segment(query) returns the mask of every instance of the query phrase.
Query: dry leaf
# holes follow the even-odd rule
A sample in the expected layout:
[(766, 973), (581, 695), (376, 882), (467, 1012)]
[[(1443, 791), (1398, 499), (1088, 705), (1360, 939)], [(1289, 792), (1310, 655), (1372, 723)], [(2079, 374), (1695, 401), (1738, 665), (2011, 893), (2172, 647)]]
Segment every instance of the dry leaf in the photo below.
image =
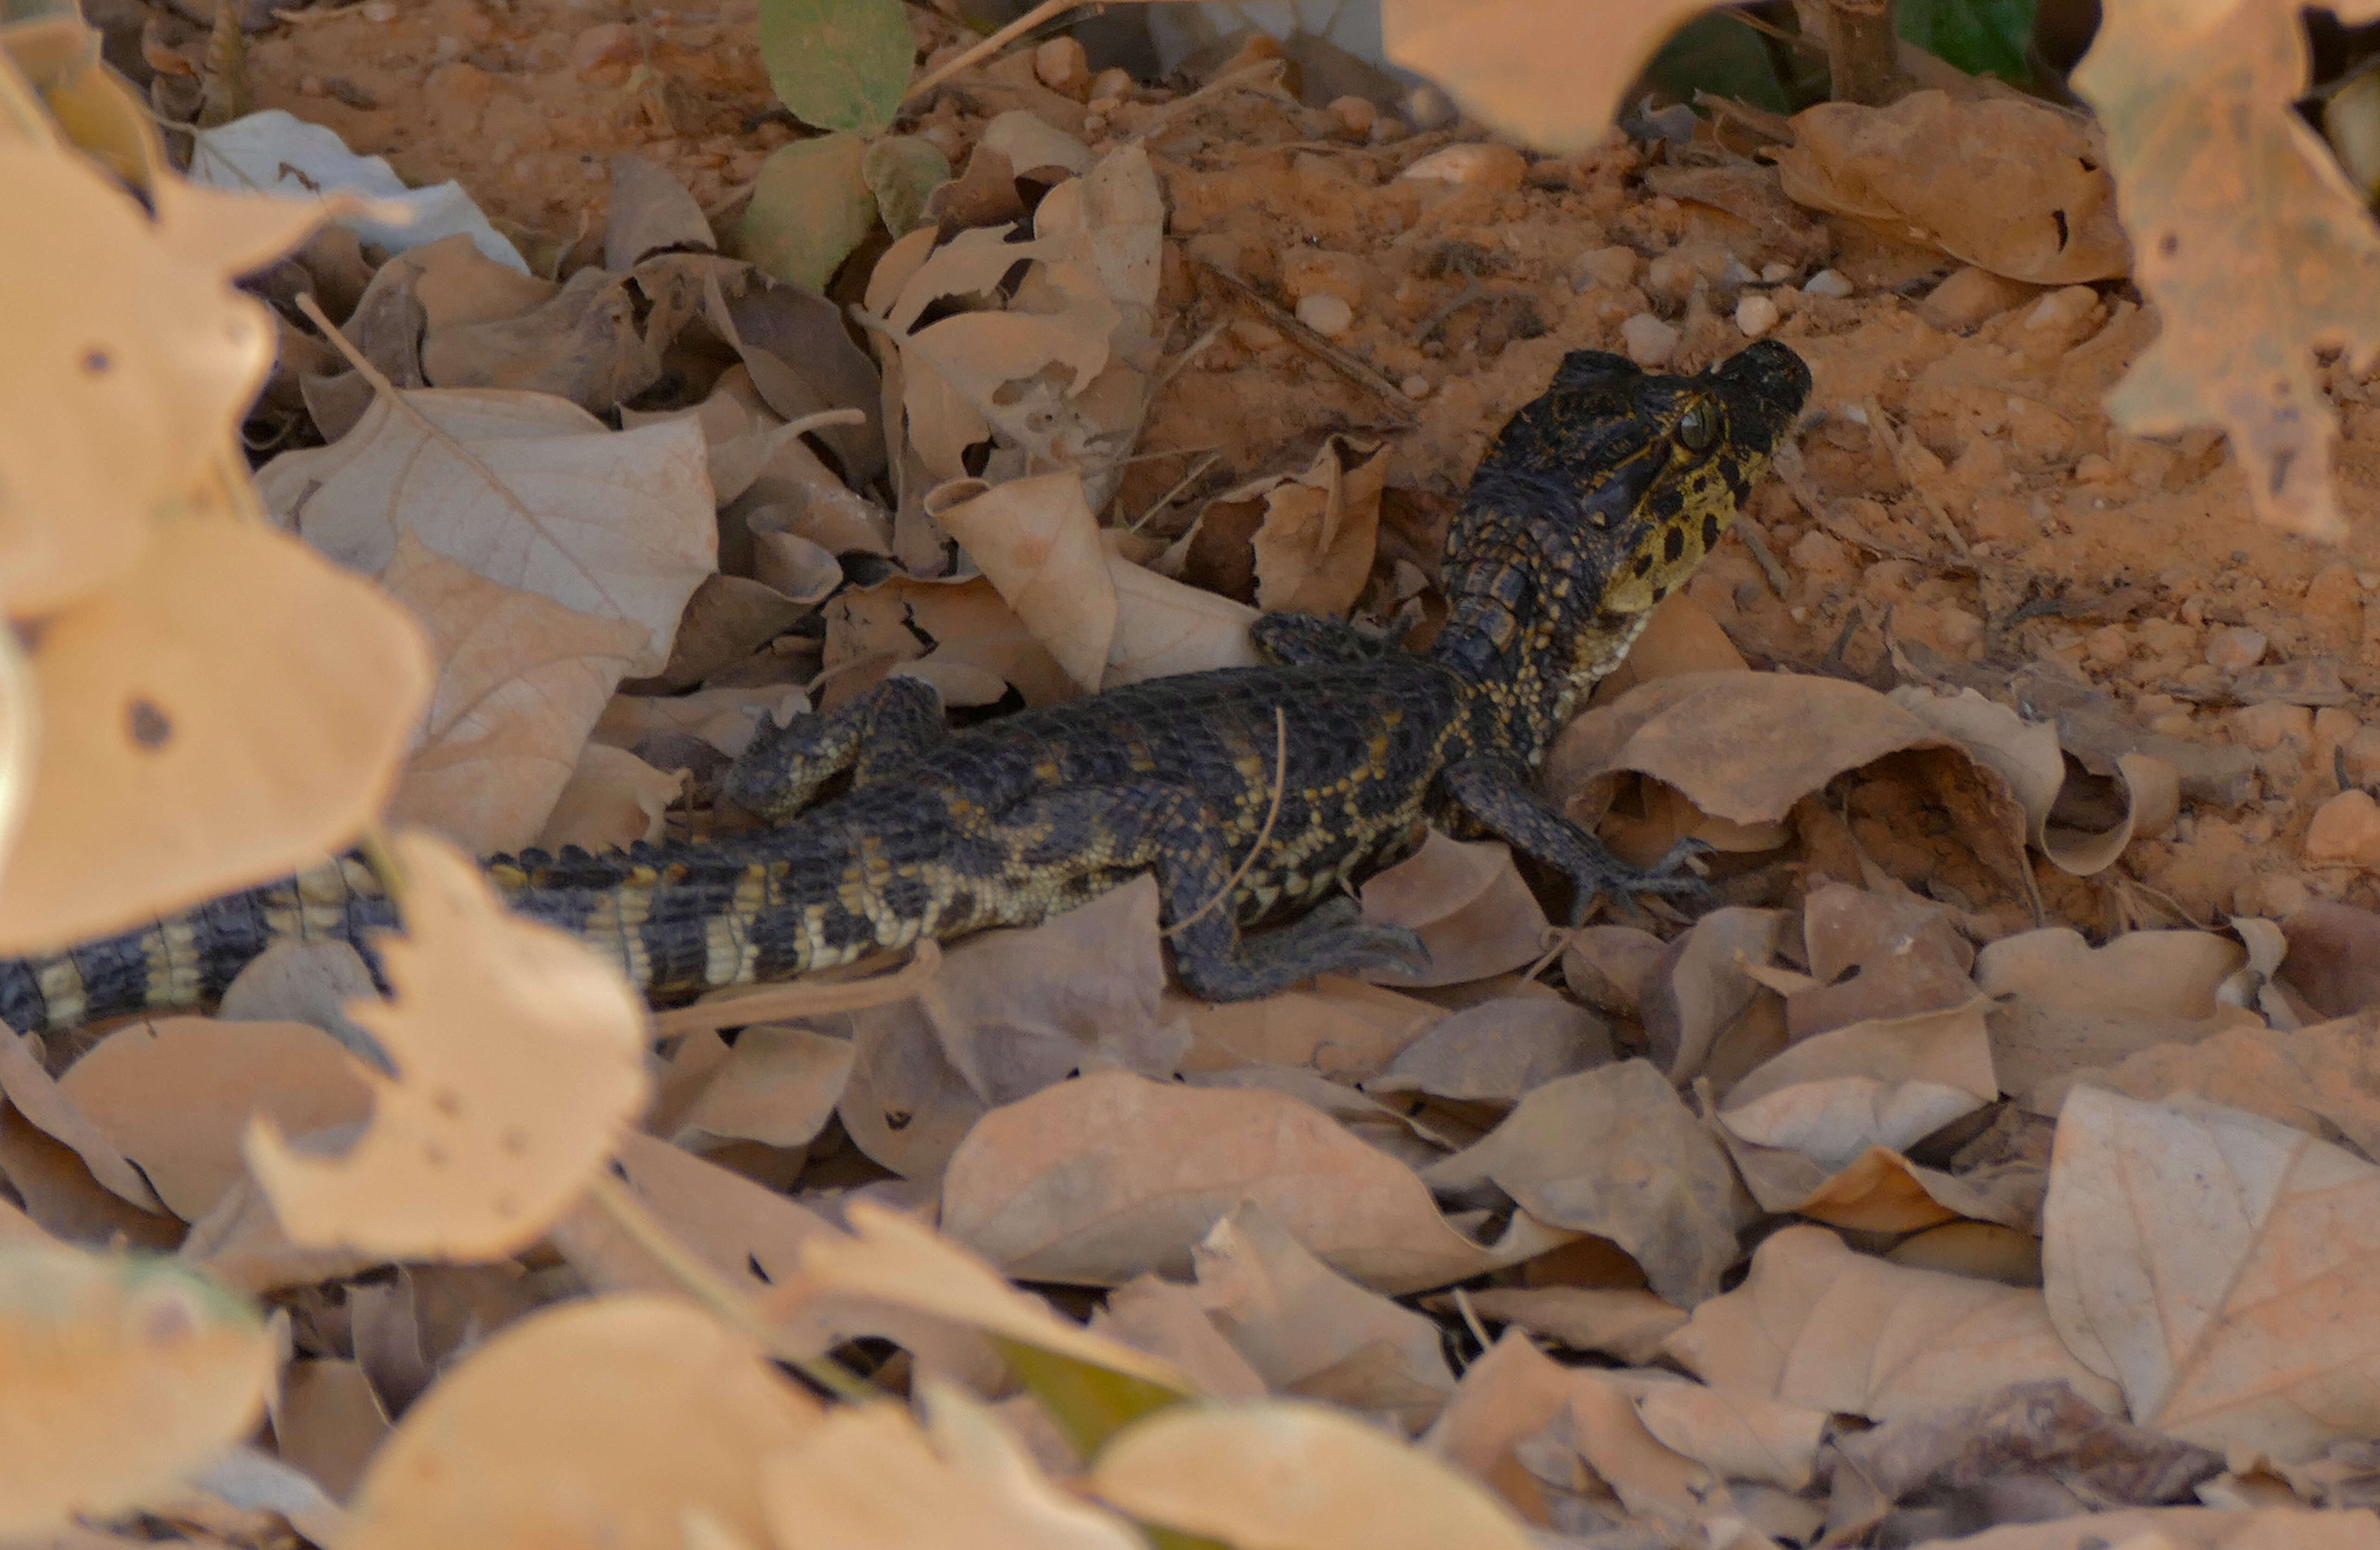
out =
[(1118, 534), (1106, 529), (1108, 572), (1119, 599), (1119, 616), (1101, 687), (1111, 687), (1173, 673), (1260, 665), (1260, 659), (1248, 637), (1247, 628), (1257, 612), (1233, 599), (1175, 581), (1125, 560), (1117, 552)]
[(440, 672), (431, 706), (388, 809), (389, 822), (430, 827), (473, 854), (520, 851), (537, 840), (570, 779), (590, 731), (647, 637), (636, 622), (578, 612), (538, 593), (502, 586), (435, 553), (409, 530), (399, 531), (381, 580), (428, 631)]
[(927, 497), (927, 510), (974, 559), (1024, 624), (1081, 689), (1092, 691), (1100, 685), (1117, 626), (1118, 599), (1100, 539), (1099, 525), (1085, 500), (1080, 472), (1070, 471), (989, 485), (970, 479), (944, 485)]
[(1364, 1082), (1365, 1090), (1376, 1094), (1419, 1092), (1441, 1098), (1515, 1102), (1546, 1083), (1611, 1062), (1614, 1056), (1609, 1026), (1584, 1009), (1554, 996), (1494, 997), (1446, 1016), (1397, 1055), (1385, 1072)]
[(1323, 975), (1307, 990), (1294, 990), (1244, 1002), (1216, 1003), (1169, 992), (1162, 1010), (1186, 1018), (1194, 1039), (1180, 1066), (1185, 1074), (1245, 1065), (1301, 1066), (1340, 1082), (1361, 1082), (1379, 1072), (1420, 1035), (1448, 1015), (1446, 1010), (1416, 998), (1339, 976)]
[(687, 772), (684, 769), (664, 772), (626, 751), (589, 741), (579, 749), (577, 762), (533, 842), (535, 847), (554, 854), (572, 845), (596, 853), (662, 840), (668, 808), (683, 795)]
[(950, 1234), (1020, 1278), (1116, 1285), (1148, 1271), (1186, 1274), (1192, 1246), (1242, 1201), (1252, 1201), (1318, 1257), (1359, 1283), (1392, 1295), (1442, 1284), (1530, 1257), (1569, 1236), (1522, 1219), (1492, 1248), (1475, 1244), (1444, 1221), (1418, 1178), (1300, 1102), (1266, 1091), (1204, 1091), (1106, 1072), (1060, 1084), (984, 1116), (953, 1156), (944, 1185), (943, 1225)]
[(717, 531), (702, 434), (683, 419), (613, 433), (577, 406), (547, 395), (495, 390), (423, 390), (376, 399), (355, 429), (331, 446), (281, 454), (259, 472), (258, 488), (279, 519), (340, 563), (368, 575), (380, 575), (395, 558), (399, 534), (409, 531), (435, 552), (501, 585), (542, 595), (581, 613), (632, 621), (648, 632), (629, 672), (648, 675), (663, 667), (686, 601), (717, 561)]
[[(1603, 1352), (1631, 1364), (1650, 1362), (1658, 1356), (1662, 1340), (1687, 1322), (1689, 1314), (1642, 1289), (1560, 1286), (1528, 1287), (1490, 1287), (1462, 1294), (1481, 1319), (1514, 1324), (1532, 1335), (1576, 1350)], [(1427, 1304), (1438, 1312), (1456, 1311), (1451, 1298), (1431, 1298)]]
[(2375, 1015), (2367, 1011), (2329, 1023), (2287, 1031), (2245, 1025), (2226, 1029), (2189, 1044), (2162, 1044), (2134, 1052), (2111, 1068), (2078, 1070), (2073, 1081), (2150, 1102), (2192, 1097), (2255, 1113), (2323, 1139), (2342, 1137), (2370, 1158), (2380, 1158), (2380, 1037), (2375, 1037)]
[(291, 1362), (283, 1375), (278, 1398), (270, 1410), (276, 1450), (282, 1459), (304, 1471), (335, 1499), (348, 1498), (374, 1453), (394, 1429), (382, 1402), (359, 1365), (350, 1360), (308, 1359)]
[(1263, 503), (1263, 512), (1251, 538), (1258, 610), (1341, 616), (1353, 608), (1370, 575), (1378, 536), (1379, 503), (1387, 468), (1387, 453), (1368, 443), (1352, 442), (1328, 437), (1304, 474), (1255, 480), (1217, 496), (1214, 503)]
[(0, 887), (0, 954), (34, 952), (104, 937), (233, 889), (282, 878), (349, 842), (378, 813), (429, 688), (429, 666), (418, 630), (378, 589), (337, 571), (298, 543), (218, 513), (183, 516), (155, 528), (137, 564), (46, 622), (29, 654), (42, 703), (42, 733), (25, 822)]
[(2017, 1380), (2063, 1378), (2092, 1403), (2109, 1410), (2121, 1399), (2118, 1390), (2068, 1353), (2039, 1292), (1903, 1266), (1855, 1253), (1824, 1228), (1787, 1227), (1761, 1244), (1744, 1284), (1698, 1307), (1690, 1325), (1669, 1340), (1667, 1353), (1715, 1387), (1744, 1390), (1802, 1408), (1862, 1414), (1878, 1420), (1984, 1398)]
[(388, 1004), (355, 1003), (350, 1014), (380, 1041), (397, 1067), (397, 1079), (362, 1072), (374, 1098), (374, 1120), (352, 1151), (338, 1159), (312, 1160), (292, 1151), (274, 1124), (260, 1117), (243, 1144), (248, 1163), (296, 1242), (322, 1246), (347, 1243), (395, 1256), (482, 1257), (511, 1253), (537, 1238), (570, 1204), (644, 1102), (643, 1005), (617, 971), (571, 936), (505, 914), (474, 865), (429, 838), (406, 833), (394, 842), (403, 874), (405, 934), (381, 943), (382, 966), (396, 995)]
[(2304, 1459), (2335, 1438), (2369, 1435), (2380, 1423), (2380, 1325), (2368, 1305), (2380, 1283), (2372, 1271), (2380, 1241), (2380, 1167), (2277, 1122), (2231, 1109), (2150, 1105), (2085, 1086), (2071, 1093), (2061, 1111), (2044, 1217), (2044, 1285), (2056, 1326), (2081, 1359), (2120, 1383), (2134, 1421), (2212, 1447), (2253, 1447), (2285, 1459)]
[(1716, 1293), (1721, 1274), (1738, 1258), (1737, 1230), (1748, 1215), (1724, 1154), (1650, 1062), (1635, 1060), (1550, 1082), (1526, 1096), (1506, 1120), (1472, 1148), (1431, 1166), (1423, 1176), (1435, 1191), (1466, 1192), (1490, 1182), (1539, 1222), (1608, 1239), (1635, 1258), (1655, 1290), (1671, 1302), (1689, 1308)]
[(1939, 91), (1918, 91), (1880, 108), (1834, 101), (1805, 110), (1791, 120), (1797, 142), (1775, 152), (1784, 193), (1800, 203), (1861, 219), (1998, 274), (2046, 286), (2119, 279), (2130, 269), (2131, 252), (2117, 217), (2115, 190), (2095, 127), (2041, 103), (2012, 95), (1959, 101)]
[(678, 1550), (686, 1513), (699, 1510), (758, 1544), (765, 1524), (759, 1466), (776, 1451), (801, 1442), (821, 1423), (819, 1406), (705, 1313), (683, 1299), (627, 1295), (577, 1300), (512, 1325), (431, 1388), (373, 1459), (357, 1493), (348, 1550), (388, 1550), (433, 1544), (455, 1548), (603, 1543), (625, 1550)]
[(1360, 891), (1366, 921), (1403, 926), (1417, 932), (1430, 955), (1427, 967), (1414, 971), (1380, 970), (1366, 977), (1392, 984), (1434, 987), (1479, 979), (1527, 964), (1545, 951), (1549, 927), (1540, 905), (1512, 863), (1509, 846), (1498, 841), (1456, 842), (1432, 828), (1418, 852), (1365, 881)]
[(2217, 990), (2245, 963), (2246, 953), (2235, 939), (2218, 933), (2152, 930), (2128, 932), (2096, 950), (2070, 928), (2047, 928), (2000, 938), (1979, 951), (1973, 977), (1978, 989), (2002, 1002), (1992, 1015), (1992, 1056), (2005, 1091), (2024, 1096), (2029, 1107), (2050, 1112), (2080, 1070), (2114, 1065), (2133, 1052), (2170, 1041), (2190, 1042), (2242, 1022), (2261, 1021), (2221, 1001)]
[(1318, 1405), (1281, 1400), (1174, 1407), (1141, 1422), (1118, 1436), (1097, 1459), (1090, 1478), (1100, 1497), (1139, 1520), (1245, 1546), (1280, 1550), (1525, 1550), (1531, 1542), (1523, 1525), (1471, 1481), (1353, 1416)]
[(675, 1144), (699, 1152), (724, 1141), (745, 1139), (785, 1148), (806, 1144), (823, 1130), (848, 1079), (854, 1056), (853, 1042), (802, 1027), (763, 1024), (743, 1028), (722, 1062), (673, 1123), (671, 1137)]
[(1647, 1387), (1635, 1400), (1638, 1418), (1656, 1439), (1672, 1450), (1696, 1461), (1722, 1479), (1760, 1481), (1791, 1491), (1802, 1491), (1811, 1483), (1817, 1450), (1832, 1421), (1828, 1412), (1781, 1404), (1750, 1395), (1683, 1384), (1661, 1384)]
[(1786, 995), (1788, 1026), (1795, 1039), (1870, 1019), (1896, 1017), (1955, 1006), (1973, 999), (1974, 948), (1958, 929), (1952, 911), (1910, 894), (1895, 899), (1835, 882), (1811, 890), (1802, 910), (1804, 959), (1817, 986)]
[(88, 1253), (61, 1245), (13, 1242), (0, 1247), (0, 1531), (12, 1536), (61, 1528), (70, 1513), (111, 1514), (151, 1490), (169, 1485), (245, 1435), (259, 1419), (273, 1373), (273, 1343), (251, 1308), (211, 1279), (170, 1261)]
[(1088, 1328), (1174, 1365), (1196, 1384), (1199, 1392), (1207, 1397), (1237, 1399), (1266, 1398), (1268, 1386), (1245, 1357), (1218, 1331), (1193, 1289), (1146, 1275), (1113, 1290), (1092, 1314)]
[(2228, 433), (2258, 515), (2288, 529), (2335, 540), (2348, 532), (2330, 485), (2337, 422), (2314, 370), (2315, 349), (2343, 347), (2350, 361), (2365, 362), (2380, 344), (2380, 302), (2367, 278), (2380, 264), (2380, 239), (2362, 200), (2293, 104), (2307, 86), (2306, 41), (2295, 12), (2277, 4), (2172, 6), (2152, 0), (2111, 0), (2089, 53), (2072, 72), (2073, 88), (2095, 106), (2106, 132), (2126, 224), (2136, 240), (2135, 282), (2157, 307), (2161, 332), (2107, 400), (2109, 412), (2125, 430), (2147, 436), (2214, 423)]
[(245, 1175), (238, 1141), (251, 1113), (268, 1114), (285, 1134), (300, 1134), (364, 1120), (370, 1111), (370, 1095), (354, 1074), (354, 1061), (336, 1041), (316, 1028), (285, 1022), (233, 1022), (181, 1016), (131, 1025), (108, 1035), (67, 1070), (58, 1090), (124, 1149), (171, 1210), (186, 1221), (198, 1221)]
[(1053, 1485), (985, 1405), (948, 1385), (930, 1385), (924, 1391), (929, 1425), (922, 1430), (897, 1403), (840, 1408), (806, 1440), (768, 1459), (761, 1472), (766, 1510), (777, 1544), (829, 1550), (874, 1550), (895, 1545), (923, 1550), (1136, 1550), (1147, 1543), (1131, 1524)]
[(1829, 1172), (1840, 1169), (1872, 1147), (1903, 1150), (1944, 1125), (1998, 1098), (1985, 1014), (1989, 1002), (1978, 996), (1961, 1006), (1907, 1017), (1861, 1023), (1803, 1039), (1743, 1077), (1729, 1090), (1719, 1112), (1720, 1120), (1732, 1133), (1758, 1144), (1797, 1150)]
[[(0, 482), (9, 493), (0, 515), (0, 604), (15, 618), (58, 610), (130, 566), (153, 535), (155, 520), (176, 511), (203, 481), (210, 464), (236, 446), (238, 424), (272, 362), (273, 331), (261, 304), (229, 285), (235, 269), (177, 253), (131, 195), (79, 155), (15, 139), (0, 148), (0, 251), (8, 254), (0, 287), (12, 297), (11, 367), (0, 409)], [(278, 202), (254, 199), (237, 207), (254, 212)], [(285, 243), (300, 234), (285, 226), (272, 239)]]

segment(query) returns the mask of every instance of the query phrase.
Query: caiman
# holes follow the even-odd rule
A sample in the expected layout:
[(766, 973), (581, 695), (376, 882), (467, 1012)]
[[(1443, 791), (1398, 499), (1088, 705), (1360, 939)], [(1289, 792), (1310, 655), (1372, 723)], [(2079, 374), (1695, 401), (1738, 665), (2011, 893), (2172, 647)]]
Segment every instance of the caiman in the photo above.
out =
[[(1682, 865), (1631, 868), (1532, 789), (1533, 769), (1592, 685), (1620, 664), (1651, 614), (1718, 542), (1808, 395), (1809, 369), (1786, 345), (1765, 340), (1695, 376), (1651, 374), (1609, 352), (1577, 351), (1495, 437), (1451, 527), (1441, 582), (1450, 611), (1432, 645), (1417, 654), (1379, 643), (1349, 624), (1307, 615), (1267, 614), (1251, 626), (1262, 665), (1153, 679), (951, 732), (931, 685), (896, 674), (831, 712), (762, 724), (722, 785), (769, 826), (707, 842), (496, 858), (487, 867), (516, 911), (577, 933), (656, 999), (783, 977), (918, 941), (1039, 921), (1151, 871), (1181, 985), (1210, 1000), (1253, 999), (1314, 975), (1411, 963), (1421, 950), (1409, 931), (1363, 920), (1345, 887), (1409, 853), (1433, 823), (1459, 835), (1496, 835), (1570, 879), (1574, 919), (1604, 893), (1690, 891), (1700, 884)], [(0, 1017), (20, 1031), (205, 1005), (274, 939), (338, 938), (362, 950), (397, 920), (367, 868), (350, 857), (285, 881), (221, 898), (163, 922), (50, 956), (0, 963)]]

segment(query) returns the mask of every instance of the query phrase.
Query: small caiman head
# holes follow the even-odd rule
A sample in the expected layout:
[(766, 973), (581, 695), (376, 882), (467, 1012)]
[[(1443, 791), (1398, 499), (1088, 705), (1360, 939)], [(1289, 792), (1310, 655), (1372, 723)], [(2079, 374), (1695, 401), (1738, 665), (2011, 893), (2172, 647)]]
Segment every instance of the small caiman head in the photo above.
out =
[(1465, 672), (1494, 702), (1504, 738), (1533, 759), (1592, 684), (1621, 663), (1655, 606), (1683, 584), (1725, 532), (1803, 407), (1812, 382), (1807, 366), (1785, 345), (1764, 340), (1693, 377), (1647, 373), (1621, 356), (1591, 350), (1569, 353), (1547, 392), (1514, 414), (1489, 447), (1450, 535), (1444, 584), (1452, 610), (1432, 655)]

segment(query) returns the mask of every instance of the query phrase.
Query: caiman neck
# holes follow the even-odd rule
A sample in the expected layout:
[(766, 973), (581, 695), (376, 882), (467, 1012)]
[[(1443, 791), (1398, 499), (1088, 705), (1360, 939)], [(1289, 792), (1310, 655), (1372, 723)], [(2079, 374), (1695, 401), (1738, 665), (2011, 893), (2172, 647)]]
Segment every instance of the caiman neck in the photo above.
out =
[(1448, 620), (1428, 652), (1431, 660), (1456, 674), (1468, 689), (1474, 742), (1511, 754), (1534, 769), (1567, 721), (1583, 707), (1588, 691), (1621, 661), (1649, 613), (1616, 614), (1603, 609), (1604, 577), (1560, 568), (1528, 522), (1490, 514), (1467, 513), (1460, 519), (1470, 530), (1451, 551), (1442, 581), (1451, 603)]

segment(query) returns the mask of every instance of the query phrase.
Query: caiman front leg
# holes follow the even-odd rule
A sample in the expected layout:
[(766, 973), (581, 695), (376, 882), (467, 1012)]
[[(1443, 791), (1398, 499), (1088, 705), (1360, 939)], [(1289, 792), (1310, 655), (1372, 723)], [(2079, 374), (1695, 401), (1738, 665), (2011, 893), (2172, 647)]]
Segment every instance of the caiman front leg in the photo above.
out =
[(1376, 635), (1353, 623), (1330, 616), (1293, 612), (1279, 612), (1260, 615), (1248, 625), (1250, 642), (1263, 660), (1277, 665), (1301, 666), (1354, 664), (1378, 660), (1397, 649), (1394, 638)]
[(1652, 868), (1640, 868), (1621, 861), (1593, 834), (1557, 809), (1532, 788), (1517, 762), (1500, 757), (1475, 757), (1448, 767), (1438, 777), (1443, 795), (1491, 833), (1568, 876), (1574, 888), (1570, 924), (1582, 925), (1597, 896), (1629, 894), (1691, 896), (1706, 891), (1707, 885), (1685, 863), (1710, 849), (1702, 841), (1682, 841)]
[(833, 777), (848, 769), (856, 787), (890, 764), (923, 755), (948, 735), (940, 694), (929, 683), (897, 673), (880, 682), (832, 711), (797, 716), (782, 727), (763, 713), (751, 744), (730, 768), (722, 784), (724, 794), (766, 822), (783, 824), (798, 815)]
[(1418, 938), (1408, 929), (1360, 921), (1354, 901), (1341, 897), (1281, 927), (1245, 937), (1236, 924), (1233, 897), (1218, 898), (1232, 882), (1237, 862), (1194, 790), (1150, 781), (1058, 791), (1019, 804), (1003, 814), (995, 831), (1010, 839), (1009, 866), (1023, 880), (1065, 877), (1087, 896), (1100, 880), (1147, 868), (1156, 876), (1177, 978), (1189, 993), (1212, 1001), (1245, 1000), (1271, 994), (1318, 975), (1421, 965), (1428, 957)]

